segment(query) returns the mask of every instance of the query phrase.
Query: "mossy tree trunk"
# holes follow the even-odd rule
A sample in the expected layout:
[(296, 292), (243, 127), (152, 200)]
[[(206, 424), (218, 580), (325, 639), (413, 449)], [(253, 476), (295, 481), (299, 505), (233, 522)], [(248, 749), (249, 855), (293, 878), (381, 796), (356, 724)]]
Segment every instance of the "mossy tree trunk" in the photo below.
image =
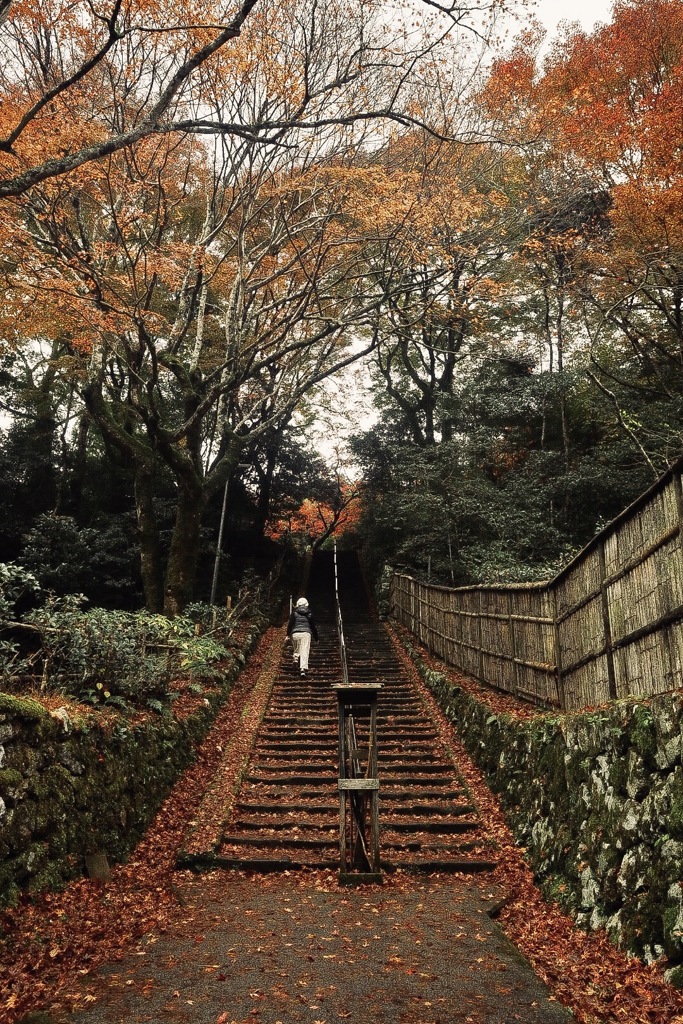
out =
[(181, 613), (192, 597), (199, 549), (202, 514), (205, 503), (205, 496), (200, 486), (182, 485), (179, 490), (176, 517), (168, 557), (164, 590), (163, 610), (166, 615), (173, 617)]
[(140, 557), (140, 568), (146, 609), (152, 612), (161, 613), (164, 607), (164, 595), (161, 551), (154, 497), (154, 476), (152, 463), (146, 460), (139, 460), (136, 465), (135, 480), (135, 497)]

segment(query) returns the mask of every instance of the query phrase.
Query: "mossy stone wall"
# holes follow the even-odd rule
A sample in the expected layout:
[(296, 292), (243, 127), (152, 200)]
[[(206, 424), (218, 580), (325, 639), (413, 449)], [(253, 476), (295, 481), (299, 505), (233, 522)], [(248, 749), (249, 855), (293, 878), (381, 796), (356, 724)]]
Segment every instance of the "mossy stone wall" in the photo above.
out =
[(198, 745), (205, 736), (261, 629), (255, 626), (243, 638), (243, 649), (194, 713), (178, 722), (171, 714), (157, 715), (135, 725), (122, 716), (113, 724), (99, 725), (71, 722), (51, 713), (37, 702), (0, 693), (0, 905), (13, 902), (21, 890), (37, 891), (56, 887), (82, 873), (85, 855), (103, 850), (111, 861), (124, 860), (144, 831), (183, 769), (194, 760)]
[[(518, 842), (523, 846), (538, 881), (547, 894), (559, 899), (582, 926), (593, 929), (604, 927), (617, 945), (649, 962), (666, 953), (674, 966), (683, 960), (683, 693), (670, 693), (640, 701), (619, 701), (604, 709), (570, 714), (541, 714), (528, 721), (497, 713), (441, 674), (431, 670), (412, 652), (424, 679), (500, 799)], [(671, 980), (677, 981), (682, 968), (672, 970)]]

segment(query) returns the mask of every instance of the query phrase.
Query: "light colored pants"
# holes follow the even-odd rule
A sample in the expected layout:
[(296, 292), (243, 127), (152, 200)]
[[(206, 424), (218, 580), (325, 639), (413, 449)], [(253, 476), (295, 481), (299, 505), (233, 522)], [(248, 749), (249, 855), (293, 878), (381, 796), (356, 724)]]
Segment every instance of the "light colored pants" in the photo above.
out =
[(300, 670), (307, 670), (308, 666), (311, 641), (311, 634), (307, 632), (293, 632), (292, 639), (294, 650), (294, 658), (299, 658)]

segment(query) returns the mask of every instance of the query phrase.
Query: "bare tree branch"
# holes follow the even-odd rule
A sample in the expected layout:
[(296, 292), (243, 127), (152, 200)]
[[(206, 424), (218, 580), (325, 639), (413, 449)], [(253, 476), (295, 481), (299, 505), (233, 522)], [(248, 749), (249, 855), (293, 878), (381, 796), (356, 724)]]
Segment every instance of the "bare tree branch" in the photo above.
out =
[[(21, 195), (37, 184), (48, 179), (68, 172), (87, 163), (113, 154), (135, 143), (159, 130), (161, 120), (182, 86), (193, 73), (228, 42), (238, 37), (245, 22), (259, 0), (244, 0), (237, 15), (220, 33), (181, 64), (149, 112), (135, 128), (81, 149), (47, 161), (20, 174), (0, 181), (0, 198), (15, 197)], [(98, 56), (100, 61), (106, 50)]]

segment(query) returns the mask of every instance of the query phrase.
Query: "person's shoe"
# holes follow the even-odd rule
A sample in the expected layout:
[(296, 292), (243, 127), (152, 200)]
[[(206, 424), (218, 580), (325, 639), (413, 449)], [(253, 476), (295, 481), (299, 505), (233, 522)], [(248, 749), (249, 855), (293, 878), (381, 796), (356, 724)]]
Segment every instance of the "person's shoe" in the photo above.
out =
[(300, 675), (302, 678), (306, 678), (307, 676), (307, 670), (305, 669), (301, 669), (300, 671)]

